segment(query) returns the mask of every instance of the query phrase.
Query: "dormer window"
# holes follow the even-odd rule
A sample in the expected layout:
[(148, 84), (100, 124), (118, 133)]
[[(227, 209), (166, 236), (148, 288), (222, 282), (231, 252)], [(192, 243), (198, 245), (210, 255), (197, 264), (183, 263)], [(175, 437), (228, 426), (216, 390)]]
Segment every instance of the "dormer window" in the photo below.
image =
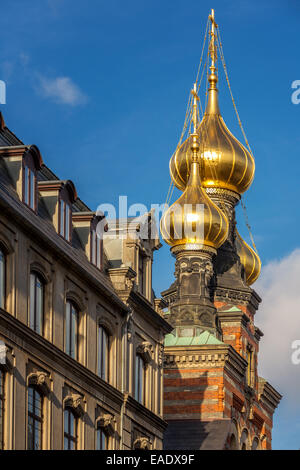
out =
[(88, 211), (84, 212), (76, 212), (72, 213), (72, 225), (77, 237), (80, 241), (82, 246), (89, 261), (96, 267), (101, 270), (103, 266), (103, 233), (108, 230), (107, 222), (104, 215)]
[(31, 146), (24, 154), (23, 159), (23, 202), (34, 211), (36, 210), (37, 206), (37, 172), (40, 168), (42, 164), (42, 161), (39, 150), (35, 146)]
[(71, 210), (70, 206), (67, 202), (62, 199), (60, 199), (60, 211), (59, 224), (60, 226), (59, 231), (60, 235), (66, 239), (68, 241), (70, 241), (71, 225)]
[(77, 199), (77, 193), (74, 184), (69, 180), (65, 181), (55, 180), (49, 181), (39, 181), (38, 186), (40, 195), (47, 210), (52, 220), (54, 226), (58, 234), (63, 237), (66, 241), (70, 242), (72, 237), (72, 205)]

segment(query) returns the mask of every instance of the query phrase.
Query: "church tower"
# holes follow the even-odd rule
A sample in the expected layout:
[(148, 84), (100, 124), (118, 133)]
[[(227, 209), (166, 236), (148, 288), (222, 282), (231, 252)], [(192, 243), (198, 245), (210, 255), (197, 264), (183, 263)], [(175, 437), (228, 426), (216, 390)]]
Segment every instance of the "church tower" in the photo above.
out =
[(182, 193), (178, 200), (168, 208), (161, 220), (161, 235), (165, 242), (170, 245), (172, 254), (175, 258), (175, 282), (162, 295), (168, 306), (165, 317), (173, 327), (172, 333), (166, 336), (164, 374), (164, 417), (168, 423), (165, 439), (165, 449), (271, 449), (272, 418), (281, 396), (266, 380), (258, 376), (257, 367), (259, 342), (263, 334), (255, 325), (254, 320), (261, 299), (250, 286), (259, 276), (261, 264), (258, 254), (241, 237), (236, 228), (235, 208), (253, 181), (255, 164), (251, 149), (243, 146), (228, 129), (222, 117), (218, 100), (218, 83), (217, 60), (218, 52), (224, 66), (225, 74), (229, 84), (218, 26), (212, 10), (209, 21), (208, 59), (209, 63), (207, 101), (204, 114), (200, 121), (198, 106), (200, 84), (196, 82), (191, 93), (185, 128), (193, 128), (185, 140), (179, 144), (170, 162), (170, 171), (172, 182)]

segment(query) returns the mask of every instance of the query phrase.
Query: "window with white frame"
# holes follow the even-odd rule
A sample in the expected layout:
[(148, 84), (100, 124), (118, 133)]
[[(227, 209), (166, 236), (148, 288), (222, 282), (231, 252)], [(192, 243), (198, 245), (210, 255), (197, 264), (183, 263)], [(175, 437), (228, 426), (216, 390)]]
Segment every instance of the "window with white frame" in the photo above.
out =
[(138, 354), (136, 355), (135, 374), (135, 399), (141, 403), (144, 404), (145, 400), (145, 378), (146, 368), (145, 363), (141, 356)]
[(65, 329), (65, 352), (70, 356), (75, 359), (77, 359), (78, 353), (78, 332), (79, 312), (77, 308), (73, 302), (68, 300), (66, 303)]
[(27, 443), (27, 450), (41, 450), (42, 448), (43, 409), (43, 397), (41, 393), (37, 389), (32, 386), (28, 387), (28, 420)]
[(105, 328), (101, 325), (99, 325), (98, 328), (98, 374), (103, 380), (108, 381), (109, 375), (109, 336)]
[(78, 438), (78, 419), (75, 415), (72, 410), (68, 409), (65, 409), (64, 414), (64, 450), (77, 450)]
[(108, 436), (107, 434), (102, 427), (99, 427), (96, 432), (96, 450), (107, 450), (108, 448)]
[(35, 272), (31, 272), (30, 277), (30, 305), (29, 322), (29, 326), (35, 331), (40, 334), (43, 334), (44, 309), (44, 284), (40, 276)]

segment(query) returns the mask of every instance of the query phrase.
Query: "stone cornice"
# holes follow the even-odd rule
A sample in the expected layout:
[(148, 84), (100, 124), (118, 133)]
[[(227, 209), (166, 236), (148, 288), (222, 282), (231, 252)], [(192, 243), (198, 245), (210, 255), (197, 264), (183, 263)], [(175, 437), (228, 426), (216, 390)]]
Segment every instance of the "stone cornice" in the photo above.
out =
[(217, 315), (221, 322), (223, 321), (230, 322), (238, 322), (242, 324), (246, 329), (250, 320), (248, 316), (242, 312), (226, 312), (218, 311)]
[(282, 395), (273, 388), (266, 380), (261, 377), (259, 377), (259, 384), (258, 388), (259, 396), (259, 401), (260, 401), (262, 405), (266, 406), (272, 410), (273, 413), (281, 400), (282, 396)]
[(210, 367), (214, 368), (219, 367), (223, 367), (228, 372), (238, 376), (241, 381), (244, 376), (247, 365), (247, 362), (239, 355), (231, 345), (222, 344), (220, 345), (182, 346), (165, 347), (165, 356), (164, 365), (165, 369), (172, 368)]
[(163, 318), (156, 312), (154, 308), (151, 304), (144, 296), (139, 293), (132, 290), (130, 296), (129, 302), (133, 307), (137, 306), (141, 307), (142, 311), (148, 314), (153, 323), (162, 329), (165, 334), (170, 333), (174, 328)]
[(125, 400), (126, 408), (136, 413), (148, 423), (152, 424), (154, 427), (158, 427), (164, 431), (167, 427), (167, 422), (141, 404), (128, 394), (125, 394)]
[(249, 306), (254, 314), (258, 307), (261, 299), (256, 292), (252, 289), (246, 290), (236, 289), (225, 287), (218, 286), (215, 290), (215, 301), (223, 301), (229, 303), (236, 303), (243, 304)]

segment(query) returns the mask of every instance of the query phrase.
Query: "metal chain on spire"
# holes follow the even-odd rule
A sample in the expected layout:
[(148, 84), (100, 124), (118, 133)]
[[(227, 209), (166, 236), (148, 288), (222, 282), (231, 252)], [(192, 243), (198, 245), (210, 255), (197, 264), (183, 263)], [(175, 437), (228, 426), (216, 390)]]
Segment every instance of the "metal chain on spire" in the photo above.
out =
[[(187, 130), (189, 134), (191, 130), (192, 114), (192, 97), (189, 92), (189, 97), (186, 111), (184, 123), (181, 135), (175, 151), (173, 155), (176, 153), (182, 142), (184, 136)], [(201, 75), (200, 81), (198, 82), (200, 72), (207, 38), (209, 19), (208, 20), (206, 26), (205, 36), (204, 37), (201, 54), (196, 78), (196, 83), (198, 83), (198, 91), (201, 85), (202, 80), (204, 72), (206, 66), (206, 62)], [(168, 205), (171, 199), (175, 186), (172, 180), (171, 180), (166, 198), (165, 207)], [(203, 113), (202, 107), (200, 103), (202, 115)]]
[[(230, 83), (227, 69), (223, 50), (221, 38), (220, 30), (221, 29), (217, 28), (217, 34), (216, 36), (218, 48), (224, 71), (231, 98), (234, 108), (239, 125), (245, 141), (247, 147), (252, 157), (254, 158), (253, 153), (248, 140), (241, 121), (237, 108), (233, 95)], [(252, 245), (257, 254), (258, 254), (257, 248), (254, 239), (248, 217), (246, 206), (241, 195), (241, 204), (243, 211), (246, 225), (248, 229)]]

